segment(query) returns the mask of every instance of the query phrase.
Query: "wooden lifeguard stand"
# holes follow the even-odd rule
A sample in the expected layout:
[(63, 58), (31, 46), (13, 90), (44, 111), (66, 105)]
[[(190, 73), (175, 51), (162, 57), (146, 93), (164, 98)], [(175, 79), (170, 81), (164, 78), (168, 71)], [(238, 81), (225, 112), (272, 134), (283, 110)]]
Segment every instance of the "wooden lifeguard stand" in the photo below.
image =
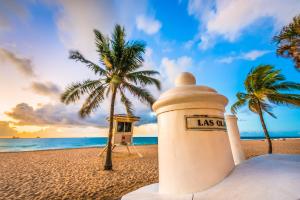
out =
[[(113, 116), (113, 127), (112, 146), (112, 150), (117, 146), (126, 146), (127, 149), (129, 154), (131, 154), (129, 147), (133, 147), (134, 151), (138, 154), (138, 156), (142, 157), (142, 155), (136, 150), (134, 145), (133, 144), (133, 124), (138, 121), (139, 121), (140, 118), (135, 116), (131, 116), (123, 114), (117, 114)], [(106, 146), (101, 153), (100, 156), (107, 150), (107, 146)]]

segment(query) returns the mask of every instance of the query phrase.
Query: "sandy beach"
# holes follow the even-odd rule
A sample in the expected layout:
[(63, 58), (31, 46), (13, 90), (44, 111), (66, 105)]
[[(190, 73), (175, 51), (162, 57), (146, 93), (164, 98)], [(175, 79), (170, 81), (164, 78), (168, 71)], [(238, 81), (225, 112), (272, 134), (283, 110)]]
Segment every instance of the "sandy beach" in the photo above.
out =
[[(102, 170), (103, 158), (99, 158), (100, 148), (71, 149), (67, 150), (56, 150), (29, 152), (11, 153), (0, 153), (0, 199), (6, 200), (13, 199), (97, 199), (108, 200), (119, 199), (125, 194), (142, 186), (153, 183), (158, 182), (158, 171), (157, 148), (156, 144), (147, 146), (137, 146), (138, 151), (143, 154), (143, 158), (133, 155), (128, 156), (126, 149), (123, 147), (117, 148), (113, 155), (114, 167), (114, 171), (110, 172), (106, 172)], [(274, 153), (300, 154), (300, 139), (274, 140)], [(265, 141), (241, 141), (247, 157), (247, 158), (263, 154), (268, 150)]]

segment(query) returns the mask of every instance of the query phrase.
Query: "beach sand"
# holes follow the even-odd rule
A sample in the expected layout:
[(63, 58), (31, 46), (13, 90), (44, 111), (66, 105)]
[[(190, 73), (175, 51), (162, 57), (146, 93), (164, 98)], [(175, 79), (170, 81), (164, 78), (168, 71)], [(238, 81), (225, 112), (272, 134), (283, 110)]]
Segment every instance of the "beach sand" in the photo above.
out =
[[(102, 170), (103, 158), (99, 158), (100, 148), (93, 148), (62, 150), (54, 150), (30, 152), (10, 153), (0, 153), (0, 199), (6, 200), (13, 199), (103, 199), (120, 199), (122, 195), (148, 184), (158, 182), (158, 171), (157, 148), (156, 144), (149, 146), (137, 146), (138, 151), (143, 154), (143, 158), (133, 155), (128, 156), (126, 148), (122, 147), (117, 148), (113, 156), (114, 171), (108, 172)], [(286, 140), (278, 140), (274, 141), (274, 153), (283, 153), (300, 154), (300, 140), (296, 139), (290, 139)], [(265, 141), (243, 141), (242, 143), (247, 158), (263, 154), (268, 150)]]

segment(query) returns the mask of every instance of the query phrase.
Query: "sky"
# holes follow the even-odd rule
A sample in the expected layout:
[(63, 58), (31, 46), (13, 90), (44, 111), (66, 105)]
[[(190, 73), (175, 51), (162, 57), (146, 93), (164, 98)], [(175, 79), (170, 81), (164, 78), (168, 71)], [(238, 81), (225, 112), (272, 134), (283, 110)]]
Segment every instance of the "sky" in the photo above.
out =
[[(300, 0), (163, 0), (81, 0), (0, 0), (0, 137), (10, 137), (14, 136), (29, 137), (81, 137), (106, 136), (107, 118), (110, 100), (106, 100), (100, 108), (88, 118), (82, 119), (77, 115), (82, 101), (66, 106), (60, 102), (59, 97), (62, 92), (70, 83), (96, 77), (84, 64), (74, 62), (68, 58), (69, 50), (78, 50), (87, 58), (97, 63), (98, 59), (94, 42), (93, 29), (97, 29), (106, 35), (110, 35), (116, 23), (125, 27), (128, 40), (141, 40), (147, 43), (143, 68), (156, 70), (160, 72), (159, 78), (162, 82), (162, 91), (149, 88), (156, 98), (163, 92), (173, 87), (176, 76), (185, 70), (195, 75), (198, 84), (212, 87), (229, 99), (225, 113), (230, 114), (230, 107), (236, 100), (235, 94), (239, 91), (243, 91), (243, 81), (251, 68), (260, 64), (270, 64), (281, 70), (288, 81), (300, 81), (300, 73), (295, 70), (291, 60), (275, 56), (276, 46), (271, 39), (282, 27), (290, 22), (295, 15), (300, 14)], [(266, 116), (267, 127), (272, 132), (300, 131), (300, 108), (280, 106), (273, 109), (277, 119)], [(134, 99), (135, 115), (142, 117), (135, 132), (142, 135), (157, 135), (156, 119), (150, 108)], [(240, 132), (262, 133), (259, 118), (245, 107), (238, 112)], [(116, 106), (116, 113), (126, 112), (118, 100)]]

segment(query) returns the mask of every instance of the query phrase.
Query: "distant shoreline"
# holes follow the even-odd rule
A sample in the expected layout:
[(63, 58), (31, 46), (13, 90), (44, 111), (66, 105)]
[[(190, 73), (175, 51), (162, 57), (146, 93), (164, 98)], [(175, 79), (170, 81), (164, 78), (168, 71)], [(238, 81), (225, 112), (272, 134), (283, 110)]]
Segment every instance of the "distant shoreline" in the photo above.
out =
[[(37, 138), (32, 139), (28, 138), (21, 139), (23, 138), (17, 139), (0, 139), (0, 152), (24, 152), (33, 151), (48, 150), (69, 149), (92, 148), (102, 148), (106, 146), (107, 142), (107, 138), (95, 137), (97, 138)], [(136, 137), (132, 139), (135, 146), (148, 145), (153, 145), (158, 143), (157, 137)]]
[[(265, 140), (265, 138), (263, 137), (243, 137), (245, 138), (241, 138), (241, 140)], [(271, 140), (286, 139), (300, 139), (300, 137), (271, 137)]]
[[(4, 152), (0, 152), (0, 154), (4, 154), (19, 153), (24, 153), (41, 152), (56, 151), (73, 150), (79, 150), (83, 149), (81, 150), (88, 149), (98, 149), (100, 150), (104, 148), (104, 146), (95, 147), (95, 146), (93, 147), (84, 147), (72, 148), (68, 148), (52, 149), (42, 149), (36, 150), (20, 151), (14, 151)], [(157, 144), (146, 144), (142, 145), (134, 145), (137, 146), (146, 146), (144, 147), (148, 146), (150, 147), (151, 146), (157, 146)], [(124, 147), (120, 147), (122, 148), (126, 148), (125, 145)]]
[[(1, 143), (0, 145), (0, 154), (3, 153), (14, 153), (33, 152), (53, 151), (62, 150), (68, 150), (79, 149), (77, 150), (84, 149), (93, 149), (95, 148), (100, 150), (105, 147), (105, 144), (100, 144), (83, 146), (79, 146), (61, 147), (63, 146), (58, 147), (50, 148), (52, 147), (47, 148), (47, 147), (36, 149), (30, 149), (32, 148), (26, 149), (26, 146), (24, 149), (20, 148), (19, 149), (19, 150), (14, 149), (9, 149), (5, 150), (5, 148), (1, 150)], [(300, 140), (300, 136), (299, 138), (271, 138), (271, 140), (276, 141), (283, 141)], [(253, 141), (265, 141), (265, 139), (263, 138), (257, 138), (253, 139), (242, 139), (241, 141), (249, 142)], [(148, 143), (145, 143), (141, 144), (134, 144), (134, 146), (157, 146), (157, 143), (152, 143), (146, 144)], [(40, 139), (59, 139), (57, 138), (39, 138)], [(21, 140), (24, 139), (29, 139), (30, 141), (30, 138), (21, 138)], [(8, 140), (14, 141), (17, 139), (9, 139)], [(37, 139), (37, 138), (33, 138), (33, 139)], [(67, 139), (69, 138), (65, 138), (63, 139)], [(119, 147), (122, 148), (124, 147)]]

